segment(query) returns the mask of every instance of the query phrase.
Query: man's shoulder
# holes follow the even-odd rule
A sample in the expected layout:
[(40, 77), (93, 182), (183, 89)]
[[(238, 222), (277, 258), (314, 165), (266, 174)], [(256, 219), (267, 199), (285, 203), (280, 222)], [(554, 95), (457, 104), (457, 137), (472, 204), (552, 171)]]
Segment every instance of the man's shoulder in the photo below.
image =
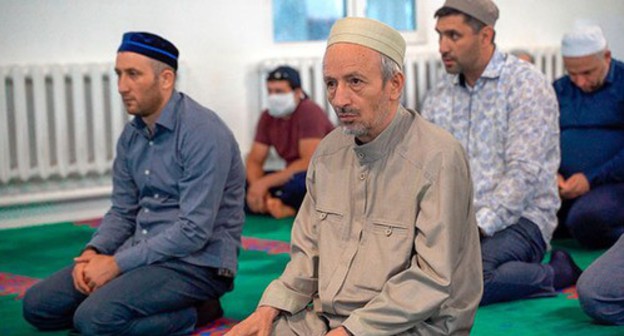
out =
[(323, 138), (317, 147), (314, 154), (317, 158), (323, 156), (332, 155), (338, 152), (346, 150), (354, 145), (354, 136), (345, 134), (339, 127), (337, 127)]
[(418, 157), (428, 153), (439, 152), (454, 151), (462, 147), (453, 135), (441, 127), (427, 120), (423, 117), (417, 114), (414, 119), (403, 145), (404, 152), (411, 157)]
[(528, 85), (532, 85), (536, 83), (548, 83), (546, 77), (537, 67), (530, 63), (515, 58), (508, 57), (508, 58), (503, 66), (503, 70), (501, 74), (501, 80), (505, 82), (512, 82), (516, 85), (521, 84)]
[(429, 92), (431, 94), (439, 94), (445, 91), (453, 89), (457, 86), (456, 82), (458, 79), (458, 75), (446, 73), (444, 73), (439, 76), (438, 80), (432, 87)]
[(205, 140), (210, 138), (213, 142), (218, 138), (233, 138), (233, 134), (227, 125), (215, 111), (202, 105), (187, 95), (183, 95), (180, 105), (176, 112), (178, 116), (178, 126), (181, 133), (198, 137)]
[(618, 83), (624, 83), (624, 62), (621, 61), (613, 58), (612, 61), (613, 66), (614, 70), (614, 74), (615, 76), (614, 81)]
[(462, 146), (449, 132), (416, 114), (402, 142), (397, 146), (396, 153), (401, 156), (404, 161), (403, 165), (404, 169), (413, 169), (417, 171), (423, 172), (425, 177), (434, 181), (443, 167), (467, 167), (467, 160), (465, 152)]
[(302, 100), (301, 101), (299, 105), (297, 108), (305, 111), (310, 110), (323, 113), (323, 109), (314, 101), (310, 98), (307, 98)]
[(564, 95), (565, 94), (574, 88), (573, 84), (571, 81), (570, 77), (567, 75), (563, 75), (563, 76), (557, 79), (553, 82), (553, 87), (558, 96)]
[(210, 125), (215, 123), (220, 124), (225, 124), (215, 111), (203, 105), (196, 101), (188, 95), (182, 94), (181, 104), (177, 112), (180, 116), (180, 119), (186, 124), (190, 126), (194, 125), (197, 127)]
[(181, 97), (181, 101), (180, 110), (188, 114), (192, 115), (196, 113), (200, 115), (204, 114), (209, 115), (217, 115), (214, 111), (198, 102), (191, 97), (183, 93), (180, 93)]
[(298, 119), (303, 120), (325, 120), (325, 119), (329, 120), (327, 115), (321, 106), (320, 106), (310, 98), (308, 98), (301, 101), (299, 105), (295, 111), (293, 115), (297, 117)]

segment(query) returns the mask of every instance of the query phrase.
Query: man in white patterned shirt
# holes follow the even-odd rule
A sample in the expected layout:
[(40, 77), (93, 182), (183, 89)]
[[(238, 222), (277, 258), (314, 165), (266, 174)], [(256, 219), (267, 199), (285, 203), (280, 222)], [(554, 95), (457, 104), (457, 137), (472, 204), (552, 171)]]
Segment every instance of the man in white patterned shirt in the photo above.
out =
[(484, 292), (481, 305), (530, 297), (550, 296), (558, 289), (574, 284), (580, 272), (568, 254), (563, 251), (554, 251), (550, 264), (541, 264), (556, 225), (556, 212), (560, 204), (555, 177), (560, 159), (559, 146), (558, 107), (556, 97), (550, 84), (541, 73), (528, 63), (499, 51), (494, 43), (494, 25), (498, 17), (498, 7), (490, 0), (449, 0), (434, 14), (437, 19), (436, 30), (439, 35), (439, 50), (447, 74), (428, 95), (424, 103), (423, 116), (448, 130), (462, 143), (468, 155), (475, 189), (475, 205), (478, 224), (481, 234), (484, 282)]

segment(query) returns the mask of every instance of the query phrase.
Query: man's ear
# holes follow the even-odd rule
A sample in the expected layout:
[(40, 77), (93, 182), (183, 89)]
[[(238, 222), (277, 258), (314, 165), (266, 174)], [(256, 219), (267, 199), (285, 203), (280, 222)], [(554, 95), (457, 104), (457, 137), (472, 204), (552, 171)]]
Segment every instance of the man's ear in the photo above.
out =
[(488, 26), (483, 27), (479, 33), (480, 33), (481, 37), (481, 41), (480, 41), (482, 45), (487, 45), (491, 43), (494, 37), (494, 30), (492, 26), (486, 25)]
[(399, 72), (398, 72), (391, 77), (388, 81), (387, 85), (391, 86), (390, 87), (390, 96), (391, 100), (399, 100), (402, 93), (405, 82), (405, 78), (403, 73)]
[(164, 90), (168, 90), (174, 87), (176, 74), (175, 73), (172, 69), (166, 69), (161, 72), (160, 76), (160, 80), (161, 86)]

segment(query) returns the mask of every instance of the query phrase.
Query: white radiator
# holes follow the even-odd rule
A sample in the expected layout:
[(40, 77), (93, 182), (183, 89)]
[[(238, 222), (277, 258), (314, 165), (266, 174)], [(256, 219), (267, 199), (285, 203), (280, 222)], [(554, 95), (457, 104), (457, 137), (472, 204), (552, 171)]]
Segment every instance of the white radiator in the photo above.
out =
[(36, 65), (0, 67), (0, 206), (106, 195), (111, 191), (109, 174), (114, 155), (116, 140), (128, 119), (117, 91), (116, 78), (112, 64), (77, 64), (73, 65)]
[[(281, 65), (288, 65), (300, 71), (303, 90), (317, 103), (327, 111), (330, 118), (334, 123), (337, 121), (333, 110), (327, 101), (323, 79), (321, 58), (288, 58), (286, 59), (272, 59), (262, 62), (259, 69), (260, 75), (260, 100), (262, 108), (266, 107), (266, 78), (269, 72)], [(402, 99), (403, 105), (409, 108), (418, 110), (427, 92), (433, 87), (444, 72), (439, 54), (435, 53), (411, 55), (406, 56), (404, 71), (406, 78), (405, 88)], [(564, 74), (564, 69), (558, 46), (529, 49), (535, 58), (535, 66), (542, 71), (550, 82)]]

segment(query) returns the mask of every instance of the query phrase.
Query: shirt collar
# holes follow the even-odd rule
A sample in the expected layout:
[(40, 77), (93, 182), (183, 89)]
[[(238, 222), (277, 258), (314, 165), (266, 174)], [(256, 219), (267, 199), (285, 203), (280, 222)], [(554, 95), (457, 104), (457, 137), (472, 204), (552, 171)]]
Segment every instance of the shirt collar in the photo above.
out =
[[(506, 59), (506, 55), (501, 52), (496, 48), (495, 48), (494, 52), (489, 62), (484, 71), (478, 79), (484, 78), (489, 79), (495, 79), (499, 77), (503, 70)], [(453, 84), (458, 85), (460, 84), (460, 76), (464, 77), (462, 73), (458, 75), (454, 75), (453, 82)]]
[(398, 110), (389, 126), (370, 142), (362, 145), (355, 145), (354, 149), (357, 158), (360, 164), (364, 164), (375, 161), (386, 156), (394, 148), (398, 145), (411, 123), (404, 122), (404, 120), (413, 117), (412, 112), (407, 110), (399, 105)]
[(610, 84), (614, 82), (615, 78), (615, 61), (612, 57), (609, 67), (609, 69), (605, 78), (604, 82), (605, 84), (608, 83)]
[[(163, 109), (159, 117), (156, 122), (156, 124), (168, 130), (174, 130), (175, 128), (176, 113), (175, 112), (177, 103), (181, 100), (182, 96), (180, 93), (174, 90), (169, 100)], [(145, 128), (147, 126), (141, 117), (135, 117), (132, 122), (135, 128), (140, 130)]]

